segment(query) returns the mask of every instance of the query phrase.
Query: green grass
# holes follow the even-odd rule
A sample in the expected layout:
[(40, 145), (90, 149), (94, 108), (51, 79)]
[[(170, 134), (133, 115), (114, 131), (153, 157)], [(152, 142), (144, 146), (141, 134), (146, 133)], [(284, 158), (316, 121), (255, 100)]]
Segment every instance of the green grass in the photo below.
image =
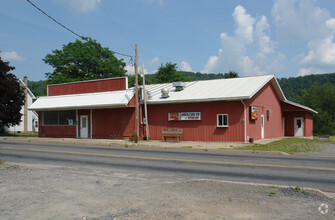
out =
[(192, 146), (182, 146), (182, 148), (192, 148)]
[(268, 196), (272, 197), (273, 196), (277, 193), (272, 191), (268, 193)]
[(0, 136), (7, 136), (12, 137), (10, 136), (17, 137), (38, 137), (38, 133), (2, 133), (4, 134), (0, 134)]
[(0, 160), (0, 164), (3, 164), (4, 163), (3, 160)]
[(312, 139), (314, 140), (302, 138), (287, 138), (277, 141), (262, 145), (263, 144), (256, 144), (248, 146), (238, 148), (236, 149), (243, 150), (249, 150), (270, 151), (278, 151), (285, 152), (291, 154), (301, 152), (319, 152), (323, 151), (323, 148), (319, 146), (329, 143), (334, 143), (335, 141), (335, 137), (331, 135), (330, 141), (321, 141), (316, 138)]
[(300, 193), (307, 194), (307, 192), (298, 186), (294, 188), (292, 186), (291, 189), (294, 193), (295, 192)]

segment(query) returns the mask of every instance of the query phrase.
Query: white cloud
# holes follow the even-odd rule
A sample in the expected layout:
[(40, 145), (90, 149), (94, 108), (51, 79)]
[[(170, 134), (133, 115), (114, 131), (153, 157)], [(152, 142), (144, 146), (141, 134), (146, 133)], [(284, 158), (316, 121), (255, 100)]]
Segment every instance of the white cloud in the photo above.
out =
[[(135, 74), (135, 68), (134, 66), (130, 66), (128, 63), (124, 68), (127, 72), (126, 74), (133, 75)], [(140, 65), (138, 68), (138, 73), (141, 74), (142, 74), (142, 68)], [(148, 74), (149, 73), (144, 67), (144, 74)]]
[(24, 61), (25, 59), (25, 58), (18, 55), (16, 51), (12, 51), (10, 52), (0, 52), (0, 56), (1, 56), (3, 60), (13, 60)]
[(327, 35), (329, 31), (325, 26), (324, 22), (330, 18), (330, 14), (328, 10), (319, 8), (320, 7), (315, 6), (316, 0), (275, 0), (273, 8), (272, 13), (276, 27), (276, 29), (279, 39), (285, 41), (298, 41), (307, 40)]
[(157, 56), (155, 57), (148, 62), (149, 65), (157, 65), (159, 61), (159, 59)]
[(305, 75), (329, 72), (333, 72), (335, 65), (335, 44), (334, 40), (335, 30), (335, 19), (331, 17), (329, 11), (326, 9), (322, 9), (315, 5), (317, 1), (309, 0), (276, 0), (272, 12), (280, 39), (283, 40), (296, 41), (301, 42), (308, 41), (307, 46), (307, 53), (304, 54), (298, 63), (299, 67), (300, 67), (298, 75)]
[[(234, 36), (229, 36), (225, 33), (220, 34), (221, 43), (221, 47), (218, 51), (218, 56), (210, 56), (205, 67), (201, 72), (207, 72), (215, 73), (219, 72), (224, 73), (231, 71), (235, 71), (242, 75), (261, 74), (270, 72), (274, 72), (282, 68), (278, 62), (280, 60), (278, 57), (280, 53), (275, 53), (275, 43), (270, 38), (268, 34), (270, 27), (265, 16), (261, 16), (260, 18), (254, 18), (249, 14), (246, 11), (242, 6), (237, 6), (232, 15), (234, 19), (236, 27)], [(252, 51), (256, 50), (257, 52), (255, 56), (249, 55), (249, 49)], [(286, 56), (281, 56), (281, 60), (283, 58)], [(275, 69), (269, 69), (271, 68), (277, 68)]]
[(185, 71), (190, 72), (192, 71), (192, 69), (189, 63), (188, 63), (184, 61), (182, 61), (180, 66), (182, 67), (180, 67), (181, 71)]
[(246, 14), (246, 10), (241, 6), (240, 5), (236, 7), (233, 14), (233, 17), (237, 26), (236, 30), (235, 28), (235, 33), (239, 40), (245, 43), (249, 43), (253, 42), (253, 28), (254, 20), (251, 16), (250, 14)]
[(103, 0), (62, 0), (62, 2), (70, 11), (78, 13), (83, 13), (95, 10), (101, 2)]
[(127, 74), (133, 75), (134, 73), (135, 75), (135, 71), (134, 66), (130, 66), (128, 63), (124, 68), (127, 72)]

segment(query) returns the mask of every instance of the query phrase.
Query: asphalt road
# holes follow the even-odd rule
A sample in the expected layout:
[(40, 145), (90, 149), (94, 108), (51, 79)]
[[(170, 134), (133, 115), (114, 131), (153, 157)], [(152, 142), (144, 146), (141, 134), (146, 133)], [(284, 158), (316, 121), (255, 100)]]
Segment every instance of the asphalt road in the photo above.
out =
[(112, 147), (68, 145), (13, 142), (5, 141), (0, 141), (0, 158), (7, 162), (37, 164), (46, 164), (73, 167), (87, 167), (95, 169), (104, 168), (109, 168), (115, 170), (120, 170), (129, 172), (150, 173), (195, 179), (217, 179), (233, 181), (295, 186), (316, 188), (328, 192), (335, 193), (335, 157), (305, 156), (285, 156), (261, 155), (234, 153), (201, 152), (181, 150), (155, 150)]

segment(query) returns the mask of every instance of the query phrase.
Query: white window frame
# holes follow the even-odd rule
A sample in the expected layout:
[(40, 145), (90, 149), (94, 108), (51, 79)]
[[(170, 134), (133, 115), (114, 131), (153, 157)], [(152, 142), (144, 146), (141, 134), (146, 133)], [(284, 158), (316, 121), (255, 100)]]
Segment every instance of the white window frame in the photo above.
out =
[[(228, 127), (229, 125), (229, 120), (228, 122), (229, 117), (228, 119), (228, 114), (217, 114), (217, 127)], [(224, 119), (225, 116), (227, 119), (227, 124), (225, 125), (226, 124), (220, 125), (219, 124), (219, 118), (221, 115), (223, 118), (222, 117), (223, 121), (222, 119), (223, 124), (225, 120)]]

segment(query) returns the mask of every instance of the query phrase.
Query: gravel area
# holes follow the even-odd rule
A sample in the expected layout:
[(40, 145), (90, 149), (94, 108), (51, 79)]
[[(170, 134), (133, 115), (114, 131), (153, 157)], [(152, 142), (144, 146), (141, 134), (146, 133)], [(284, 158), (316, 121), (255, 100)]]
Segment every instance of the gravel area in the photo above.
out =
[(285, 188), (232, 183), (220, 181), (179, 178), (163, 175), (128, 173), (111, 169), (70, 168), (57, 166), (22, 164), (5, 164), (0, 165), (0, 219), (71, 219), (78, 220), (97, 219), (101, 220), (118, 219), (335, 219), (335, 200), (318, 194)]

